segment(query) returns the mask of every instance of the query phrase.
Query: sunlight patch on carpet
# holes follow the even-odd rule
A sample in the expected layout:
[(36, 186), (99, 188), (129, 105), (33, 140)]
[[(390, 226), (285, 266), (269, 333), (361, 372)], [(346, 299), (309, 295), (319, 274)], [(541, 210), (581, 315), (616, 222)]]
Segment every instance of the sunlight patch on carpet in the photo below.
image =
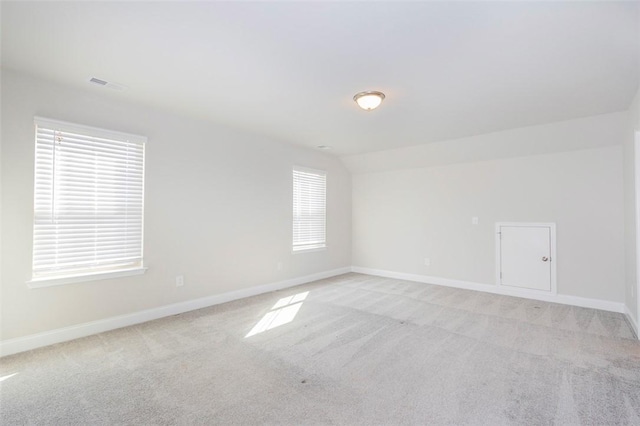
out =
[(252, 329), (244, 338), (247, 338), (263, 332), (291, 322), (294, 319), (307, 296), (308, 296), (309, 292), (304, 292), (298, 294), (286, 297), (279, 300), (271, 309)]
[(20, 373), (14, 373), (12, 374), (0, 377), (0, 382), (2, 382), (12, 377), (17, 375), (18, 374)]

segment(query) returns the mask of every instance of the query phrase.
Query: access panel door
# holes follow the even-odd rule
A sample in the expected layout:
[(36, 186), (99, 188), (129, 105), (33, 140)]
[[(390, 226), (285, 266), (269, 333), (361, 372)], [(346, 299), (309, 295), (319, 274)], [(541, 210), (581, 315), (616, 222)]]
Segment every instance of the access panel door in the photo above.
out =
[(552, 226), (499, 226), (499, 262), (500, 283), (505, 286), (552, 292), (552, 241)]

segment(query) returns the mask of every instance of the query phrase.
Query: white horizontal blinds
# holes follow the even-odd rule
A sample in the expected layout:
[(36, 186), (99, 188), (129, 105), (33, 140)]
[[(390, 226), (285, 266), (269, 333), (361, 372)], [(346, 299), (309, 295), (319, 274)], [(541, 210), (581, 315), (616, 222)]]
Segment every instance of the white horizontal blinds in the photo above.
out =
[(301, 168), (293, 168), (293, 251), (326, 247), (326, 172)]
[(33, 279), (63, 276), (70, 276), (142, 267), (143, 245), (144, 138), (43, 119), (35, 119), (36, 131), (33, 272)]

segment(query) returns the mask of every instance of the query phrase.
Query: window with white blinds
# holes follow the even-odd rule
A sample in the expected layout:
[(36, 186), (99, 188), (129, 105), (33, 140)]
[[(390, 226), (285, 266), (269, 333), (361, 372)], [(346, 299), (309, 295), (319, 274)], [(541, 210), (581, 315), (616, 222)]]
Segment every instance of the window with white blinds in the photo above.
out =
[(317, 249), (326, 247), (326, 175), (324, 171), (295, 167), (293, 171), (293, 251)]
[(143, 207), (144, 185), (144, 154), (146, 138), (36, 117), (33, 268), (33, 281), (37, 281), (140, 269), (143, 265)]

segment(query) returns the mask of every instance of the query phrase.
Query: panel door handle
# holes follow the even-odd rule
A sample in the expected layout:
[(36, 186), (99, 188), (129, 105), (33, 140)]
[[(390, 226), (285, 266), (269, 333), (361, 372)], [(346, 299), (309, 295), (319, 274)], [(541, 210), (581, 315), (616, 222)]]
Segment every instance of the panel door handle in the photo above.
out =
[(547, 257), (542, 257), (542, 261), (545, 262), (546, 262), (550, 259)]

